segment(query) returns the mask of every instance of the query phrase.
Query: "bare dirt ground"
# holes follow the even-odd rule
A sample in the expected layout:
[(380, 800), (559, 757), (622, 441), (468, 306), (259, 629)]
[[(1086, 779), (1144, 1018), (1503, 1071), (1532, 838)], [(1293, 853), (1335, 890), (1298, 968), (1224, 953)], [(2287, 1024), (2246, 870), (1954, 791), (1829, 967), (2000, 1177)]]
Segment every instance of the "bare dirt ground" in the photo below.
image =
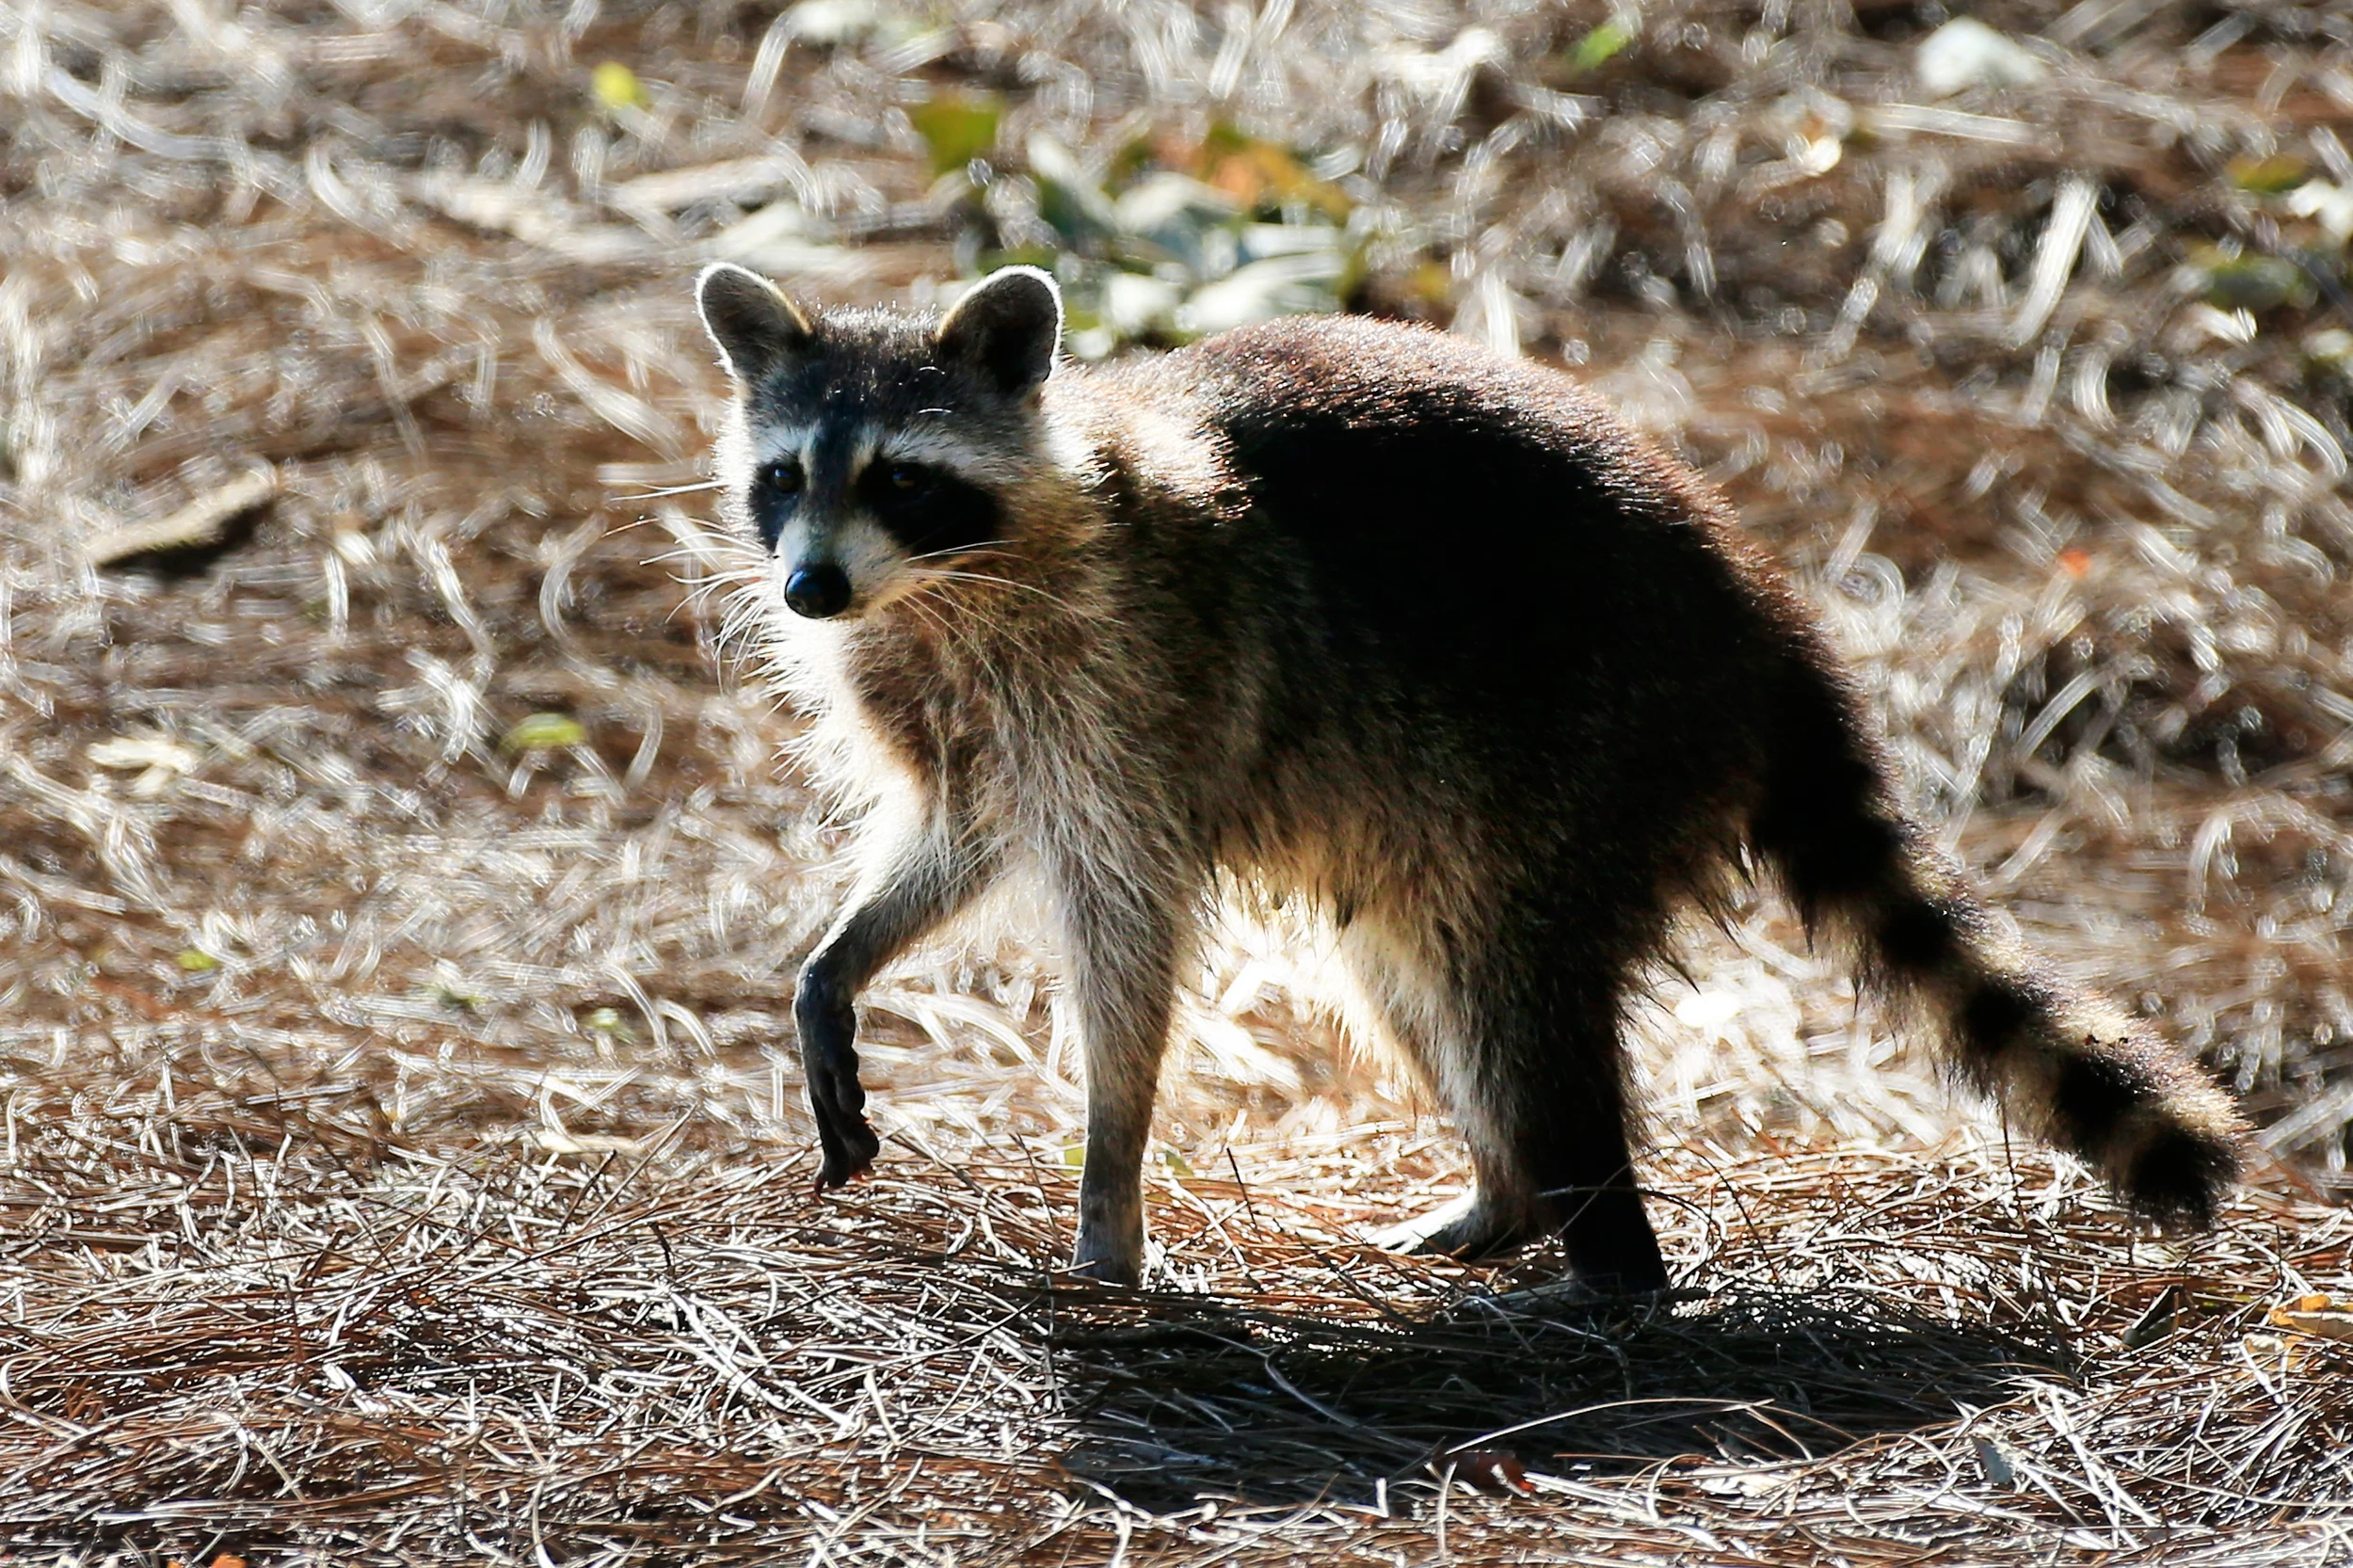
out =
[[(0, 1543), (23, 1560), (329, 1562), (2343, 1562), (2353, 1559), (2353, 1352), (2320, 1296), (2351, 1294), (2353, 610), (2345, 249), (2353, 216), (2353, 27), (2333, 5), (1993, 4), (1974, 12), (2012, 41), (1956, 86), (1919, 53), (1943, 10), (1908, 5), (1109, 4), (510, 5), (492, 0), (95, 6), (27, 0), (0, 15)], [(888, 976), (865, 1015), (887, 1154), (873, 1181), (819, 1199), (784, 998), (836, 891), (831, 827), (775, 755), (792, 727), (728, 660), (701, 461), (722, 387), (686, 303), (692, 267), (726, 253), (830, 298), (918, 301), (990, 253), (1079, 252), (1039, 132), (1113, 186), (1151, 165), (1197, 173), (1264, 219), (1334, 228), (1352, 307), (1432, 319), (1576, 369), (1718, 480), (1800, 570), (1877, 696), (1922, 807), (2037, 942), (2157, 1016), (2235, 1088), (2265, 1130), (2258, 1176), (2213, 1236), (2137, 1237), (2089, 1182), (1944, 1091), (1767, 903), (1703, 933), (1642, 1024), (1657, 1203), (1684, 1298), (1637, 1310), (1547, 1295), (1545, 1259), (1483, 1272), (1373, 1252), (1368, 1231), (1458, 1190), (1457, 1150), (1388, 1066), (1338, 1047), (1310, 948), (1238, 925), (1191, 1008), (1153, 1176), (1154, 1288), (1116, 1293), (1058, 1279), (1075, 1189), (1076, 1061), (1029, 920), (1010, 904)]]

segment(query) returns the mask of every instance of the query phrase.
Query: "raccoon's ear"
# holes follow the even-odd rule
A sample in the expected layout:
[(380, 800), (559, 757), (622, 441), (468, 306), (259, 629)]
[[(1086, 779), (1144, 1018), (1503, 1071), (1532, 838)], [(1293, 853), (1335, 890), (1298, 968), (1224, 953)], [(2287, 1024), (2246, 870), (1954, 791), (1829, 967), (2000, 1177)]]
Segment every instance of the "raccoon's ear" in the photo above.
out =
[(768, 280), (734, 264), (719, 263), (708, 266), (697, 279), (696, 298), (702, 322), (734, 378), (746, 385), (759, 380), (782, 362), (808, 350), (811, 335), (811, 325), (800, 310)]
[(937, 328), (936, 350), (942, 361), (959, 362), (982, 372), (1009, 395), (1025, 394), (1046, 380), (1052, 369), (1064, 324), (1061, 296), (1052, 277), (1037, 268), (1024, 265), (1000, 268), (962, 295)]

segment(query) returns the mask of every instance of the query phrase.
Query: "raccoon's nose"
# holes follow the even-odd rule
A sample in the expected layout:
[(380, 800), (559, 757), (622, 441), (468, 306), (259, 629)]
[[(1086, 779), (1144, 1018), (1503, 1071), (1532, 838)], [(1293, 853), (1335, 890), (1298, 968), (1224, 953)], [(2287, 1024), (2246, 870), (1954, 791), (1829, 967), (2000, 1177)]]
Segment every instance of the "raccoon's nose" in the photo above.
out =
[(850, 581), (840, 566), (829, 563), (816, 563), (794, 569), (788, 578), (784, 590), (786, 603), (795, 614), (811, 618), (831, 618), (848, 607), (852, 595)]

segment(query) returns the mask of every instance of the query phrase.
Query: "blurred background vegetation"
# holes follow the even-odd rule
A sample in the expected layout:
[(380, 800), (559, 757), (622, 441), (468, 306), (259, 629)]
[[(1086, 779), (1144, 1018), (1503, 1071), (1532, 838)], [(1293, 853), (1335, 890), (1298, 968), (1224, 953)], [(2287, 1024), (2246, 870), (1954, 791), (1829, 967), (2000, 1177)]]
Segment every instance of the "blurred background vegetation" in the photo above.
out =
[[(915, 3), (461, 5), (406, 0), (251, 8), (183, 0), (168, 7), (34, 6), (9, 11), (0, 217), (0, 564), (8, 598), (0, 662), (10, 921), (0, 982), (24, 1021), (138, 1015), (84, 984), (113, 969), (162, 999), (342, 996), (356, 961), (525, 1013), (571, 1039), (581, 1009), (624, 1002), (580, 952), (648, 989), (772, 999), (824, 896), (787, 888), (816, 840), (753, 856), (719, 909), (674, 879), (685, 929), (627, 916), (619, 884), (522, 934), (501, 924), (514, 894), (459, 845), (552, 810), (602, 859), (624, 826), (725, 801), (725, 842), (773, 841), (801, 803), (763, 760), (779, 721), (719, 681), (693, 536), (716, 385), (680, 282), (705, 258), (745, 261), (818, 297), (929, 303), (1003, 261), (1050, 265), (1068, 288), (1078, 358), (1164, 345), (1277, 312), (1351, 309), (1429, 322), (1572, 368), (1717, 481), (1802, 572), (1868, 676), (1925, 807), (2041, 941), (2137, 996), (2246, 1094), (2279, 1149), (2335, 1181), (2353, 1118), (2353, 1008), (2346, 996), (2348, 669), (2345, 246), (2353, 232), (2347, 21), (2335, 6), (1825, 4), (1233, 6)], [(423, 896), (373, 831), (406, 822), (449, 830), (454, 876)], [(1811, 981), (1789, 974), (1787, 996), (1704, 1006), (1789, 1036)], [(53, 889), (71, 883), (103, 904), (72, 916)]]

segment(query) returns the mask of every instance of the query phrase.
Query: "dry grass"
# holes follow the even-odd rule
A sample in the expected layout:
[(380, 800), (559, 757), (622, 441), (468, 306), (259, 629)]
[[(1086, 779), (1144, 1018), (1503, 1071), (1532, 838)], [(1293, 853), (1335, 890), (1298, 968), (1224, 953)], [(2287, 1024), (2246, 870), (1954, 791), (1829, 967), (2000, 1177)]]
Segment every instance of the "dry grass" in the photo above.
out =
[[(1570, 58), (1600, 8), (954, 4), (842, 45), (789, 40), (764, 8), (382, 0), (246, 8), (19, 5), (0, 28), (0, 1541), (27, 1560), (298, 1561), (1846, 1561), (2337, 1563), (2353, 1552), (2348, 1349), (2268, 1325), (2282, 1296), (2353, 1288), (2345, 1190), (2353, 1100), (2353, 606), (2338, 245), (2261, 184), (2264, 157), (2353, 189), (2353, 44), (2335, 7), (1993, 6), (1989, 20), (2044, 40), (2041, 82), (1931, 102), (1909, 75), (1919, 16), (1886, 4), (1646, 7), (1634, 44), (1591, 70)], [(1067, 1031), (1014, 907), (895, 971), (868, 1017), (888, 1150), (877, 1180), (817, 1200), (782, 996), (833, 895), (826, 829), (773, 759), (790, 723), (720, 676), (697, 467), (719, 389), (684, 302), (691, 264), (729, 248), (837, 297), (902, 298), (949, 273), (960, 225), (903, 112), (945, 87), (1001, 92), (1008, 163), (1039, 126), (1094, 152), (1227, 119), (1326, 160), (1373, 240), (1363, 301), (1567, 360), (1717, 477), (1802, 571), (1879, 696), (1922, 802), (2038, 941), (2158, 1013), (2239, 1087), (2280, 1158), (2212, 1238), (2137, 1240), (2089, 1186), (1949, 1101), (1767, 907), (1705, 935), (1643, 1029), (1657, 1114), (1649, 1176), (1689, 1299), (1641, 1311), (1547, 1297), (1543, 1257), (1496, 1275), (1369, 1252), (1366, 1229), (1454, 1191), (1456, 1153), (1380, 1064), (1332, 1048), (1311, 952), (1241, 929), (1203, 980), (1153, 1181), (1160, 1288), (1128, 1295), (1062, 1281), (1079, 1104)], [(2207, 292), (2266, 285), (2229, 247), (2303, 268), (2240, 319)], [(643, 101), (600, 108), (588, 68), (631, 62)], [(188, 544), (97, 567), (159, 522)], [(986, 211), (1016, 240), (1029, 210), (1006, 180)]]

